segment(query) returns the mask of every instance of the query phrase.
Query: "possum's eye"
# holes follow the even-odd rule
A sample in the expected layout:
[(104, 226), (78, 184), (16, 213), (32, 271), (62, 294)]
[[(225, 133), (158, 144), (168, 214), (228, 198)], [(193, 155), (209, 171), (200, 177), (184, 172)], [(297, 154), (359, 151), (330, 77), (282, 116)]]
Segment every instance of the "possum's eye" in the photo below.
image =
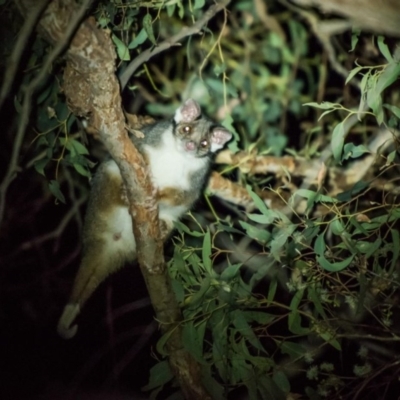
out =
[(182, 131), (184, 134), (188, 135), (192, 133), (192, 127), (187, 125), (185, 126), (183, 126)]
[(200, 142), (200, 147), (204, 149), (204, 148), (208, 147), (208, 140), (205, 139)]

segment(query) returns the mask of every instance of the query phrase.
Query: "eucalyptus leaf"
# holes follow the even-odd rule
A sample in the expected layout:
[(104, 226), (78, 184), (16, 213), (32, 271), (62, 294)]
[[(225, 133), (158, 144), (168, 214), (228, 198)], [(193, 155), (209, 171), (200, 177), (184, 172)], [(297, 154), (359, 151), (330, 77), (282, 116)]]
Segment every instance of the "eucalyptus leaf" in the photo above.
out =
[(232, 357), (232, 368), (233, 382), (236, 383), (242, 382), (247, 386), (249, 400), (257, 400), (257, 386), (253, 372), (251, 366), (247, 363), (245, 359), (238, 357)]
[(273, 380), (276, 384), (284, 393), (288, 394), (290, 391), (291, 386), (289, 380), (284, 372), (278, 369), (274, 369), (273, 378)]
[(355, 255), (353, 255), (344, 260), (340, 262), (331, 263), (323, 255), (321, 256), (317, 256), (317, 261), (321, 266), (324, 269), (330, 272), (338, 272), (348, 267), (354, 259)]
[(383, 106), (384, 107), (391, 111), (396, 117), (396, 118), (400, 120), (400, 108), (394, 105), (384, 103)]
[(215, 366), (223, 382), (227, 382), (229, 377), (228, 368), (228, 363), (227, 356), (228, 348), (227, 344), (226, 329), (219, 329), (216, 332), (214, 328), (213, 336), (212, 351), (212, 355)]
[(120, 60), (125, 61), (130, 61), (130, 55), (129, 50), (125, 43), (120, 40), (115, 34), (111, 34), (113, 35), (111, 36), (112, 40), (116, 46), (117, 53)]
[(360, 66), (359, 66), (350, 71), (349, 75), (346, 80), (345, 83), (346, 84), (356, 75), (364, 68)]
[(346, 159), (352, 158), (354, 159), (359, 157), (366, 153), (370, 153), (370, 151), (367, 146), (360, 144), (362, 145), (357, 145), (357, 146), (352, 143), (347, 143), (344, 145), (343, 152), (343, 160), (348, 160)]
[(247, 217), (251, 220), (259, 224), (270, 224), (275, 220), (276, 216), (276, 215), (274, 211), (272, 211), (268, 212), (269, 215), (260, 214), (248, 213), (247, 212)]
[(62, 192), (61, 193), (59, 182), (54, 180), (51, 180), (49, 184), (49, 189), (52, 194), (61, 202), (65, 204), (66, 203), (65, 198)]
[(318, 334), (320, 335), (319, 336), (335, 348), (336, 350), (341, 351), (341, 346), (338, 340), (329, 332), (322, 332)]
[(320, 203), (318, 202), (329, 203), (336, 203), (338, 200), (330, 196), (324, 195), (314, 191), (307, 189), (297, 189), (299, 190), (295, 191), (291, 199), (292, 202), (295, 196), (298, 196), (303, 197), (313, 202)]
[(367, 101), (368, 105), (374, 113), (377, 119), (378, 124), (382, 124), (384, 120), (384, 116), (382, 108), (382, 99), (381, 95), (386, 88), (394, 83), (398, 78), (400, 74), (400, 64), (394, 61), (387, 65), (385, 69), (378, 76), (374, 81), (375, 85), (369, 88), (367, 95)]
[(148, 35), (146, 31), (143, 27), (133, 40), (129, 43), (128, 48), (132, 50), (133, 49), (137, 48), (137, 47), (145, 42), (148, 37)]
[(306, 351), (306, 349), (304, 345), (300, 343), (293, 342), (288, 340), (286, 340), (280, 344), (280, 347), (283, 354), (288, 354), (292, 361), (294, 361), (303, 358)]
[(346, 230), (346, 229), (341, 220), (342, 219), (335, 218), (329, 225), (329, 227), (332, 233), (335, 235), (339, 236), (343, 234)]
[(339, 193), (336, 197), (338, 201), (342, 202), (346, 202), (352, 200), (353, 196), (359, 193), (365, 189), (370, 185), (369, 182), (366, 182), (361, 180), (361, 181), (356, 182), (352, 188), (344, 192)]
[(240, 137), (233, 125), (234, 121), (231, 115), (227, 114), (224, 119), (221, 123), (221, 125), (230, 131), (233, 135), (233, 140), (230, 141), (228, 145), (230, 151), (235, 154), (235, 153), (239, 151), (239, 147), (238, 144), (240, 141)]
[(377, 41), (378, 47), (383, 56), (384, 56), (389, 63), (392, 62), (393, 62), (393, 58), (388, 47), (384, 42), (385, 38), (382, 36), (378, 36)]
[(194, 320), (187, 322), (183, 324), (182, 335), (182, 339), (184, 347), (193, 355), (197, 362), (204, 363), (203, 350), (203, 338), (199, 336), (198, 331), (194, 324)]
[(34, 162), (34, 164), (33, 164), (36, 171), (42, 175), (45, 176), (44, 169), (46, 165), (47, 165), (50, 160), (46, 157), (41, 159), (40, 159)]
[(167, 356), (166, 344), (170, 338), (174, 330), (170, 329), (161, 336), (156, 345), (156, 348), (158, 353), (163, 356)]
[(327, 316), (323, 307), (320, 300), (320, 293), (318, 293), (316, 288), (314, 285), (310, 286), (309, 286), (307, 290), (308, 296), (314, 305), (318, 313), (325, 319), (327, 319)]
[(298, 311), (298, 307), (302, 299), (304, 294), (304, 290), (298, 290), (293, 296), (290, 304), (290, 308), (291, 312), (288, 317), (288, 326), (290, 331), (295, 334), (301, 335), (306, 334), (310, 332), (310, 330), (301, 326), (301, 317)]
[(351, 47), (350, 51), (353, 52), (359, 40), (359, 38), (361, 31), (360, 29), (354, 29), (353, 27), (352, 32), (351, 43)]
[(74, 162), (73, 165), (74, 169), (81, 175), (90, 178), (91, 174), (89, 170), (87, 169), (86, 165), (83, 164), (78, 162)]
[(273, 257), (269, 257), (265, 259), (265, 260), (257, 269), (253, 274), (251, 277), (249, 286), (252, 288), (263, 279), (264, 279), (266, 275), (270, 274), (272, 270), (276, 267), (276, 262), (274, 258)]
[(224, 399), (225, 388), (215, 379), (214, 379), (212, 375), (211, 368), (209, 365), (201, 365), (201, 370), (202, 382), (207, 390), (207, 392), (211, 395), (213, 399)]
[(259, 211), (266, 216), (270, 216), (271, 215), (271, 211), (268, 208), (264, 202), (253, 190), (250, 185), (246, 185), (246, 188), (249, 194), (253, 200), (256, 206), (258, 207)]
[[(379, 236), (378, 238), (371, 243), (372, 242), (367, 242), (369, 246), (365, 246), (365, 251), (362, 253), (364, 253), (366, 258), (368, 258), (375, 254), (381, 246), (382, 244), (382, 240)], [(359, 245), (360, 241), (355, 241), (356, 245)]]
[(333, 112), (334, 111), (336, 110), (334, 109), (331, 109), (327, 110), (322, 113), (321, 114), (318, 119), (318, 121), (320, 121), (327, 115)]
[(331, 142), (332, 152), (334, 157), (336, 161), (340, 162), (343, 150), (344, 141), (345, 135), (344, 125), (343, 121), (336, 125), (332, 133), (332, 138)]
[(172, 288), (175, 294), (175, 296), (178, 302), (181, 303), (184, 301), (185, 293), (185, 289), (181, 282), (174, 279), (171, 279), (171, 282)]
[(265, 351), (261, 343), (248, 323), (245, 316), (245, 312), (240, 310), (235, 310), (232, 314), (232, 320), (233, 324), (238, 331), (239, 334), (243, 336), (258, 350), (265, 352)]
[(193, 277), (195, 281), (198, 281), (202, 279), (203, 272), (201, 269), (201, 260), (197, 254), (195, 253), (197, 252), (192, 252), (184, 259), (191, 264), (191, 273), (195, 276)]
[(399, 231), (395, 229), (391, 229), (392, 243), (391, 242), (392, 254), (392, 258), (390, 270), (393, 271), (395, 270), (397, 262), (398, 262), (399, 258), (400, 246), (399, 247), (400, 239)]
[(310, 331), (308, 328), (304, 328), (301, 324), (302, 321), (300, 313), (296, 311), (297, 312), (291, 312), (289, 315), (288, 322), (289, 322), (288, 326), (290, 331), (291, 332), (297, 335), (305, 335), (310, 333)]
[(181, 19), (183, 18), (184, 14), (185, 11), (181, 1), (179, 1), (177, 2), (178, 10), (178, 14)]
[(198, 9), (203, 8), (205, 4), (205, 0), (194, 0), (194, 4), (193, 8), (194, 10)]
[(168, 361), (164, 360), (159, 362), (150, 369), (149, 383), (142, 388), (142, 389), (146, 391), (151, 390), (157, 387), (162, 386), (170, 381), (173, 377), (173, 375), (169, 365)]
[(271, 377), (267, 375), (264, 375), (261, 380), (260, 378), (258, 381), (260, 387), (261, 386), (259, 390), (259, 394), (264, 395), (263, 400), (271, 400), (269, 399), (278, 400), (287, 400), (287, 397), (283, 390), (279, 387)]
[(244, 310), (243, 315), (248, 322), (257, 322), (257, 323), (265, 326), (270, 323), (275, 319), (277, 318), (277, 316), (261, 311), (245, 311)]
[(268, 302), (271, 303), (274, 299), (276, 292), (278, 283), (276, 278), (275, 278), (270, 281), (269, 286), (267, 298)]
[(393, 163), (395, 158), (396, 158), (397, 152), (398, 151), (394, 150), (390, 152), (386, 158), (386, 161), (385, 165), (389, 165)]
[(242, 263), (236, 263), (238, 264), (233, 264), (224, 269), (220, 276), (221, 279), (229, 282), (230, 281), (235, 278), (239, 276), (240, 278), (240, 274), (239, 271), (242, 265)]
[(168, 16), (171, 17), (173, 16), (175, 11), (176, 5), (176, 3), (172, 3), (174, 4), (168, 4), (166, 5), (167, 13)]
[(152, 22), (152, 18), (150, 14), (146, 14), (143, 19), (142, 23), (145, 30), (149, 39), (152, 43), (154, 45), (158, 44), (157, 43), (154, 33), (153, 28)]
[(202, 281), (199, 290), (195, 292), (195, 293), (190, 299), (189, 303), (189, 307), (193, 308), (198, 306), (198, 305), (203, 299), (206, 293), (209, 289), (211, 284), (211, 278), (207, 275)]
[(230, 225), (225, 224), (223, 221), (219, 221), (217, 224), (217, 230), (219, 231), (223, 231), (229, 233), (243, 234), (242, 233), (242, 231)]
[(78, 141), (74, 139), (69, 139), (67, 142), (68, 146), (66, 147), (71, 150), (73, 149), (74, 152), (79, 155), (88, 155), (89, 153), (89, 152), (85, 146)]
[(296, 229), (296, 225), (292, 224), (288, 227), (281, 227), (278, 231), (273, 234), (272, 239), (270, 243), (270, 249), (271, 255), (276, 259), (274, 260), (280, 261), (280, 258), (283, 253), (284, 255), (284, 247), (293, 231)]
[(203, 264), (204, 266), (207, 271), (211, 271), (212, 269), (211, 252), (211, 240), (210, 231), (208, 230), (204, 236), (202, 250), (202, 258)]
[(179, 230), (184, 232), (194, 237), (200, 237), (204, 236), (204, 233), (202, 232), (194, 231), (189, 229), (185, 224), (180, 221), (175, 221), (174, 224), (178, 229)]
[(367, 71), (365, 71), (360, 83), (361, 97), (361, 98), (358, 110), (358, 118), (361, 122), (361, 117), (366, 107), (367, 96), (367, 92), (370, 85), (371, 71), (369, 68)]
[(312, 102), (307, 102), (309, 103), (304, 103), (303, 106), (308, 106), (320, 109), (327, 110), (336, 108), (337, 104), (338, 103), (324, 102), (320, 103)]

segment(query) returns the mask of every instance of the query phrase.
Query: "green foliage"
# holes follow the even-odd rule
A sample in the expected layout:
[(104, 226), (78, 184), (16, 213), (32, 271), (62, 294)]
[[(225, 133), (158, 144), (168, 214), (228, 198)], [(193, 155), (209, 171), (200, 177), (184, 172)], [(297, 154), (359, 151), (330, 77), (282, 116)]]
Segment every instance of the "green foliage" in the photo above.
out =
[[(89, 178), (92, 164), (88, 158), (89, 152), (81, 140), (79, 132), (74, 133), (77, 129), (77, 119), (70, 112), (64, 98), (60, 92), (61, 72), (55, 66), (55, 72), (46, 76), (46, 84), (41, 86), (32, 100), (34, 111), (32, 118), (34, 136), (31, 139), (30, 145), (34, 150), (34, 158), (29, 164), (33, 166), (38, 173), (49, 179), (48, 189), (60, 202), (65, 202), (65, 197), (60, 186), (59, 177), (60, 166), (72, 166), (79, 175)], [(24, 75), (22, 84), (14, 98), (14, 105), (17, 113), (21, 116), (22, 108), (20, 102), (25, 85), (32, 80), (36, 71), (35, 64), (43, 58), (48, 46), (43, 40), (37, 38), (34, 44), (34, 49), (28, 61), (29, 71)]]
[[(187, 247), (183, 242), (176, 245), (174, 256), (169, 265), (169, 270), (173, 279), (187, 289), (182, 301), (184, 316), (183, 333), (184, 345), (201, 364), (206, 386), (212, 388), (211, 392), (218, 398), (223, 398), (230, 386), (244, 385), (248, 387), (251, 399), (263, 394), (262, 388), (266, 387), (278, 398), (284, 399), (290, 385), (282, 372), (276, 373), (272, 379), (275, 364), (255, 333), (254, 327), (273, 323), (277, 317), (273, 314), (253, 310), (258, 301), (251, 294), (251, 289), (240, 276), (241, 263), (228, 265), (219, 273), (212, 268), (212, 239), (210, 230), (196, 232), (195, 237), (202, 236), (202, 246), (198, 248)], [(279, 389), (274, 380), (285, 382), (286, 390)], [(186, 232), (180, 229), (182, 237)]]
[[(175, 238), (175, 250), (169, 268), (184, 315), (183, 329), (185, 346), (201, 364), (204, 383), (216, 399), (226, 398), (238, 385), (247, 387), (249, 398), (284, 398), (293, 391), (291, 369), (301, 370), (305, 397), (314, 399), (327, 398), (341, 391), (349, 382), (342, 377), (337, 360), (345, 358), (343, 343), (351, 342), (357, 348), (357, 338), (371, 338), (369, 329), (362, 325), (362, 321), (378, 320), (382, 330), (375, 338), (390, 334), (397, 343), (399, 336), (391, 327), (393, 323), (390, 294), (399, 291), (398, 265), (399, 253), (399, 208), (378, 202), (371, 206), (363, 204), (363, 196), (373, 196), (371, 182), (357, 181), (350, 187), (333, 195), (311, 186), (296, 189), (286, 202), (289, 212), (268, 207), (265, 201), (256, 192), (257, 182), (244, 172), (243, 179), (256, 208), (233, 219), (220, 217), (206, 230), (189, 228), (179, 222), (179, 239)], [(282, 115), (282, 98), (287, 102), (295, 100), (283, 96), (284, 90), (277, 97), (281, 102), (270, 99), (271, 91), (258, 92), (258, 86), (265, 89), (273, 74), (269, 64), (280, 63), (279, 79), (285, 80), (284, 64), (294, 62), (293, 57), (307, 54), (307, 41), (293, 53), (271, 34), (268, 62), (262, 64), (262, 51), (252, 59), (258, 75), (247, 81), (247, 70), (240, 74), (230, 67), (239, 63), (231, 53), (234, 41), (226, 49), (229, 61), (211, 71), (218, 77), (227, 74), (232, 90), (211, 80), (206, 81), (207, 88), (234, 99), (242, 87), (250, 97), (250, 101), (241, 104), (232, 110), (235, 124), (244, 135), (241, 145), (251, 147), (252, 141), (257, 140), (258, 147), (274, 154), (280, 154), (285, 145), (276, 138), (271, 141), (261, 133), (260, 128), (267, 120), (272, 126)], [(362, 160), (372, 154), (367, 144), (350, 142), (348, 138), (348, 126), (351, 116), (373, 118), (377, 124), (389, 124), (390, 118), (400, 118), (399, 108), (386, 102), (385, 95), (397, 79), (399, 72), (396, 56), (392, 56), (381, 37), (376, 44), (388, 63), (374, 67), (357, 66), (349, 75), (348, 81), (363, 73), (358, 111), (335, 102), (311, 103), (305, 104), (323, 111), (319, 118), (332, 118), (331, 148), (334, 160), (340, 164)], [(223, 259), (226, 251), (217, 245), (219, 236), (228, 238), (241, 233), (264, 256), (255, 269), (249, 269), (245, 262), (231, 264)], [(373, 374), (375, 364), (361, 360), (353, 363), (351, 380), (354, 385)], [(396, 161), (396, 152), (392, 151), (386, 158), (386, 171), (390, 171)], [(295, 211), (301, 201), (306, 205), (304, 215)], [(300, 36), (302, 31), (297, 22), (290, 25)], [(305, 113), (306, 107), (300, 110), (294, 107), (298, 117)], [(234, 253), (242, 251), (234, 246), (227, 252)], [(242, 26), (242, 34), (249, 34), (248, 27)], [(334, 120), (338, 112), (345, 117), (341, 120)], [(285, 320), (285, 328), (274, 329)], [(302, 337), (316, 344), (312, 347)], [(281, 297), (286, 288), (288, 295)], [(193, 224), (200, 227), (200, 220)]]
[[(312, 106), (326, 111), (320, 117), (320, 118), (336, 110), (342, 110), (348, 113), (347, 117), (336, 125), (332, 132), (332, 150), (334, 157), (337, 162), (341, 162), (349, 158), (348, 150), (343, 153), (346, 133), (345, 124), (347, 119), (352, 115), (356, 114), (361, 121), (362, 116), (369, 115), (374, 116), (378, 125), (384, 124), (388, 124), (388, 114), (385, 110), (385, 108), (389, 110), (398, 118), (400, 114), (396, 106), (382, 104), (384, 91), (398, 79), (400, 75), (400, 61), (397, 54), (393, 57), (384, 41), (384, 37), (378, 37), (377, 43), (378, 47), (382, 54), (386, 59), (387, 63), (383, 65), (368, 67), (358, 66), (351, 71), (345, 83), (349, 82), (357, 75), (362, 73), (362, 78), (360, 86), (361, 92), (359, 107), (357, 112), (345, 108), (339, 104), (333, 104), (328, 102), (319, 104), (315, 103), (306, 103), (305, 105)], [(355, 158), (359, 156), (356, 151), (350, 158)], [(367, 151), (364, 147), (363, 153)], [(371, 112), (366, 110), (371, 109)]]

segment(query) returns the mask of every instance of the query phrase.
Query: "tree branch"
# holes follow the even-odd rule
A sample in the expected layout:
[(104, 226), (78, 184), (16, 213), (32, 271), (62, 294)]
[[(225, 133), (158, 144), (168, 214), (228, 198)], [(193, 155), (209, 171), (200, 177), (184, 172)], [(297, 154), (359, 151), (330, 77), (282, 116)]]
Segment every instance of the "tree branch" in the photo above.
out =
[[(347, 190), (363, 179), (368, 179), (368, 173), (373, 165), (378, 152), (384, 152), (393, 142), (393, 137), (399, 137), (400, 133), (394, 130), (380, 129), (368, 144), (369, 155), (349, 163), (346, 168), (334, 166), (326, 168), (325, 162), (331, 155), (331, 145), (327, 146), (318, 159), (311, 160), (300, 157), (287, 156), (279, 157), (268, 155), (259, 155), (254, 151), (250, 152), (242, 151), (234, 154), (228, 149), (220, 152), (216, 159), (216, 164), (227, 164), (237, 167), (243, 174), (254, 175), (274, 175), (285, 182), (285, 175), (303, 178), (301, 188), (307, 188), (320, 185), (322, 180), (325, 180), (325, 188), (329, 188), (326, 193), (331, 196), (335, 196), (339, 193)], [(254, 209), (255, 205), (246, 189), (242, 186), (224, 177), (217, 172), (213, 172), (208, 183), (208, 189), (211, 194), (243, 207), (248, 211)], [(269, 190), (258, 191), (257, 193), (271, 209), (288, 210), (286, 202), (292, 193), (300, 187), (286, 182), (285, 186), (290, 188), (291, 193)], [(371, 187), (385, 186), (385, 191), (396, 194), (398, 189), (396, 184), (378, 180), (371, 183)], [(344, 126), (347, 133), (357, 121), (357, 115), (355, 114), (347, 119)], [(306, 209), (298, 208), (295, 212), (302, 214)]]
[(360, 28), (374, 31), (374, 32), (387, 34), (400, 37), (400, 21), (399, 4), (397, 0), (382, 0), (378, 1), (364, 0), (294, 0), (295, 3), (304, 6), (314, 6), (318, 7), (324, 12), (339, 14), (351, 19), (353, 24)]
[(168, 49), (173, 46), (178, 45), (179, 42), (186, 37), (198, 34), (207, 22), (216, 14), (227, 6), (230, 2), (230, 0), (221, 0), (209, 8), (198, 21), (190, 27), (184, 27), (175, 35), (163, 41), (154, 48), (150, 48), (144, 51), (131, 62), (121, 74), (120, 77), (121, 90), (123, 91), (130, 78), (140, 66), (154, 56)]

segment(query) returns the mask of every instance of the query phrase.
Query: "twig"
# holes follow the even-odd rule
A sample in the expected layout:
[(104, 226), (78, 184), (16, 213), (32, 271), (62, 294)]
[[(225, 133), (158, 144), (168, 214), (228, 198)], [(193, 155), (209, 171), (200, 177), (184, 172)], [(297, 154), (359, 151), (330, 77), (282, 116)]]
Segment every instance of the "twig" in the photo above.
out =
[(121, 91), (123, 91), (130, 78), (140, 66), (154, 56), (168, 49), (173, 46), (178, 45), (178, 42), (188, 36), (194, 35), (200, 32), (204, 25), (217, 13), (226, 7), (230, 2), (230, 0), (222, 0), (209, 8), (197, 22), (190, 27), (185, 26), (176, 34), (160, 43), (154, 48), (150, 48), (146, 50), (133, 60), (121, 74), (119, 80), (120, 78)]
[(65, 215), (59, 224), (53, 231), (49, 232), (31, 240), (25, 242), (21, 244), (19, 248), (22, 252), (30, 249), (33, 247), (52, 239), (59, 238), (65, 230), (68, 225), (73, 217), (77, 214), (79, 207), (87, 201), (87, 196), (83, 196), (75, 201), (73, 205)]
[(360, 385), (359, 389), (358, 389), (353, 398), (355, 400), (357, 400), (362, 393), (363, 389), (375, 378), (381, 374), (388, 369), (392, 368), (400, 364), (400, 360), (396, 360), (389, 364), (384, 365), (382, 366), (376, 371), (372, 374), (370, 374), (364, 378)]
[(24, 51), (26, 51), (26, 45), (39, 17), (42, 13), (44, 9), (48, 4), (49, 0), (42, 0), (33, 10), (26, 19), (24, 24), (18, 35), (13, 51), (7, 62), (7, 67), (4, 73), (3, 85), (1, 89), (0, 96), (0, 110), (12, 86), (21, 57)]
[(284, 31), (275, 17), (269, 15), (268, 10), (267, 2), (263, 0), (254, 0), (255, 9), (261, 21), (264, 25), (266, 29), (271, 31), (275, 33), (286, 43), (286, 35)]

